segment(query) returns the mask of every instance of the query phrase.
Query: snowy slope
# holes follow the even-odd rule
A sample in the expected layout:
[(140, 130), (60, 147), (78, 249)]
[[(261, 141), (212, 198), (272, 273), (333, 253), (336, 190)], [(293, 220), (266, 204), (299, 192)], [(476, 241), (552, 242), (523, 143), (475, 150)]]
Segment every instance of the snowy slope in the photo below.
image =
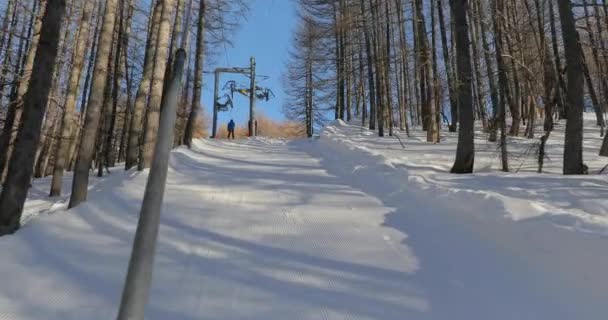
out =
[[(409, 235), (406, 241), (420, 261), (421, 269), (418, 274), (424, 288), (428, 289), (431, 303), (435, 308), (428, 319), (604, 319), (608, 308), (608, 277), (606, 272), (608, 265), (608, 203), (605, 176), (564, 177), (557, 174), (507, 174), (496, 172), (490, 165), (499, 166), (499, 160), (490, 157), (495, 151), (477, 153), (477, 161), (489, 165), (474, 175), (456, 176), (447, 173), (453, 161), (456, 141), (455, 136), (445, 136), (441, 145), (430, 145), (424, 142), (424, 133), (414, 132), (412, 139), (402, 139), (404, 146), (395, 138), (376, 139), (373, 133), (359, 126), (336, 121), (325, 129), (317, 142), (302, 144), (310, 153), (323, 159), (322, 163), (331, 173), (349, 179), (350, 183), (395, 209), (388, 214), (384, 225), (400, 230)], [(588, 132), (586, 142), (586, 162), (597, 165), (603, 161), (596, 156), (597, 148), (592, 148), (600, 139)], [(558, 131), (549, 143), (553, 152), (558, 155), (562, 136)], [(527, 141), (522, 139), (511, 143), (515, 152), (527, 149)], [(478, 150), (495, 148), (494, 144), (486, 143), (480, 135), (476, 141)], [(554, 172), (561, 170), (555, 161), (549, 169)]]
[[(402, 146), (396, 138), (378, 139), (362, 127), (335, 122), (317, 139), (291, 142), (260, 138), (233, 142), (200, 140), (193, 151), (178, 149), (172, 155), (151, 299), (145, 319), (387, 319), (604, 319), (608, 311), (608, 234), (606, 226), (607, 186), (604, 178), (594, 176), (566, 178), (552, 173), (539, 177), (530, 173), (502, 174), (493, 171), (490, 151), (478, 153), (481, 171), (471, 176), (454, 176), (443, 173), (451, 165), (454, 142), (449, 136), (443, 144), (434, 146), (421, 142), (420, 133)], [(50, 181), (37, 180), (27, 203), (27, 225), (14, 236), (0, 238), (0, 274), (4, 275), (0, 291), (0, 319), (112, 319), (116, 313), (147, 173), (115, 171), (108, 177), (94, 180), (87, 204), (65, 212), (66, 197), (52, 201), (44, 197)], [(552, 152), (558, 152), (558, 133), (552, 143)], [(598, 168), (602, 161), (594, 158), (589, 167)], [(479, 139), (479, 149), (492, 148)], [(554, 160), (548, 169), (560, 171)], [(523, 151), (527, 142), (519, 142)]]
[(584, 160), (592, 174), (587, 176), (562, 176), (562, 158), (564, 141), (563, 124), (558, 123), (547, 144), (547, 154), (543, 174), (537, 174), (537, 149), (540, 139), (509, 138), (510, 168), (513, 173), (500, 172), (501, 162), (497, 143), (487, 142), (487, 134), (476, 132), (476, 142), (475, 175), (453, 175), (448, 173), (454, 161), (457, 138), (455, 133), (443, 132), (441, 144), (426, 144), (426, 133), (414, 130), (408, 139), (404, 132), (396, 132), (398, 137), (375, 138), (374, 133), (358, 125), (337, 121), (323, 130), (319, 150), (353, 150), (357, 152), (348, 152), (341, 157), (350, 159), (356, 164), (371, 158), (375, 165), (386, 165), (392, 170), (390, 174), (400, 174), (397, 184), (407, 183), (422, 189), (428, 189), (437, 194), (449, 194), (455, 199), (486, 199), (502, 208), (490, 212), (503, 214), (516, 221), (541, 217), (562, 227), (608, 236), (608, 198), (605, 193), (608, 189), (607, 176), (596, 174), (608, 164), (608, 158), (598, 157), (598, 151), (602, 141), (598, 128), (594, 126), (594, 116), (585, 113)]
[[(403, 236), (399, 231), (381, 226), (384, 216), (389, 210), (377, 200), (348, 185), (325, 171), (316, 160), (281, 141), (259, 139), (234, 143), (206, 141), (199, 143), (194, 153), (181, 148), (172, 154), (167, 200), (162, 222), (159, 253), (156, 262), (151, 302), (146, 319), (283, 319), (287, 316), (296, 319), (365, 319), (396, 318), (407, 310), (426, 310), (429, 305), (421, 293), (401, 285), (418, 267), (417, 260), (408, 249), (398, 244)], [(0, 288), (0, 319), (110, 319), (115, 316), (138, 210), (138, 200), (142, 198), (145, 174), (115, 172), (111, 177), (96, 182), (87, 204), (69, 212), (61, 212), (34, 219), (14, 237), (0, 239), (0, 251), (11, 255), (0, 263), (0, 273), (9, 276)]]

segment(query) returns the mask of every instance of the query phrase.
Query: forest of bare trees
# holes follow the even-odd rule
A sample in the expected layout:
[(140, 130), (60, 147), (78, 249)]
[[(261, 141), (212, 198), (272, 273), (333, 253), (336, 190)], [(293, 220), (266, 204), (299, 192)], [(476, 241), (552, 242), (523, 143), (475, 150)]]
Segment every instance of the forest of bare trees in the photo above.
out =
[[(608, 0), (294, 0), (298, 19), (284, 80), (288, 97), (283, 108), (287, 117), (301, 124), (308, 136), (315, 135), (327, 116), (348, 121), (356, 118), (380, 136), (408, 134), (413, 126), (423, 128), (428, 143), (441, 143), (442, 131), (458, 132), (458, 145), (452, 173), (472, 173), (474, 166), (476, 129), (480, 129), (500, 149), (503, 171), (509, 171), (508, 136), (520, 136), (541, 140), (541, 150), (558, 121), (566, 124), (563, 174), (586, 174), (583, 156), (583, 111), (593, 111), (603, 134), (608, 98)], [(181, 48), (187, 50), (186, 69), (178, 107), (174, 145), (190, 145), (199, 132), (204, 66), (222, 45), (230, 44), (230, 36), (247, 15), (250, 3), (246, 0), (4, 0), (0, 6), (0, 178), (3, 184), (0, 200), (0, 236), (19, 229), (21, 213), (32, 178), (52, 176), (50, 197), (70, 193), (70, 208), (86, 201), (90, 174), (103, 175), (118, 164), (140, 170), (149, 169), (159, 127), (161, 106), (176, 51)], [(65, 171), (73, 171), (72, 190), (62, 190)], [(608, 137), (598, 152), (608, 157)], [(543, 157), (540, 149), (539, 167)]]
[[(558, 119), (566, 124), (564, 174), (581, 174), (587, 172), (582, 157), (583, 111), (594, 112), (602, 134), (605, 128), (604, 114), (608, 109), (608, 0), (599, 0), (297, 0), (298, 24), (285, 77), (285, 84), (290, 97), (284, 106), (286, 116), (306, 126), (308, 135), (312, 136), (329, 113), (337, 119), (348, 121), (356, 117), (380, 136), (398, 134), (395, 130), (408, 134), (411, 126), (422, 127), (429, 143), (441, 143), (441, 130), (458, 131), (458, 147), (452, 173), (471, 173), (474, 165), (474, 139), (476, 122), (489, 141), (496, 141), (501, 154), (503, 171), (509, 171), (508, 137), (520, 136), (540, 140), (539, 171), (542, 170), (543, 148)], [(604, 139), (601, 155), (608, 155), (608, 139)]]
[[(9, 0), (1, 4), (0, 65), (0, 174), (3, 185), (0, 200), (0, 235), (14, 232), (19, 227), (22, 210), (32, 178), (52, 176), (50, 197), (70, 193), (70, 208), (86, 201), (90, 175), (94, 172), (101, 177), (111, 167), (124, 163), (126, 170), (136, 167), (140, 170), (149, 168), (159, 126), (161, 102), (174, 56), (178, 48), (184, 48), (188, 55), (175, 129), (175, 147), (190, 142), (193, 137), (202, 137), (199, 115), (203, 68), (207, 61), (206, 56), (213, 56), (219, 44), (229, 43), (231, 35), (249, 10), (247, 1), (207, 0)], [(72, 190), (62, 190), (64, 171), (73, 171)]]

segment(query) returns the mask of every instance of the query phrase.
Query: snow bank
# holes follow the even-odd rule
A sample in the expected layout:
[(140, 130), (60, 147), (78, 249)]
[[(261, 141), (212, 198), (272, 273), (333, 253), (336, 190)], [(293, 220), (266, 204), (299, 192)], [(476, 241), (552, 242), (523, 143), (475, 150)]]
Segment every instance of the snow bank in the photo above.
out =
[[(555, 174), (504, 174), (484, 168), (486, 172), (462, 176), (448, 174), (455, 148), (455, 137), (444, 137), (444, 143), (437, 145), (425, 144), (421, 133), (415, 133), (412, 139), (403, 139), (405, 150), (395, 138), (378, 138), (366, 129), (356, 125), (329, 125), (317, 141), (301, 144), (314, 156), (320, 157), (324, 166), (333, 174), (345, 178), (368, 194), (378, 197), (386, 205), (396, 209), (386, 217), (385, 225), (401, 230), (408, 235), (406, 242), (421, 261), (421, 276), (430, 293), (433, 312), (429, 319), (604, 319), (608, 312), (608, 278), (605, 273), (608, 268), (607, 198), (605, 178), (596, 176), (565, 177)], [(479, 149), (488, 148), (481, 138), (477, 140)], [(477, 160), (490, 162), (481, 152)]]
[[(321, 144), (328, 149), (337, 150), (346, 149), (352, 151), (342, 158), (353, 157), (359, 160), (362, 154), (374, 158), (377, 163), (388, 168), (397, 170), (392, 172), (400, 175), (399, 183), (405, 182), (422, 189), (429, 189), (434, 193), (449, 196), (455, 199), (466, 197), (481, 200), (485, 199), (493, 202), (502, 207), (498, 213), (516, 221), (531, 219), (542, 219), (559, 227), (608, 236), (608, 198), (605, 193), (608, 188), (605, 176), (599, 175), (575, 176), (561, 176), (561, 160), (559, 156), (563, 151), (563, 133), (559, 124), (547, 145), (551, 155), (544, 171), (550, 172), (539, 175), (535, 173), (536, 153), (532, 149), (536, 147), (538, 141), (521, 138), (511, 138), (509, 149), (511, 156), (511, 168), (519, 173), (505, 173), (498, 171), (500, 165), (496, 145), (485, 140), (486, 137), (478, 132), (476, 139), (476, 173), (472, 175), (454, 175), (448, 174), (454, 158), (457, 139), (455, 134), (446, 133), (441, 144), (426, 144), (423, 132), (414, 131), (413, 137), (407, 138), (403, 132), (395, 132), (399, 139), (394, 137), (378, 138), (370, 131), (358, 125), (341, 123), (333, 123), (325, 128), (321, 134)], [(602, 141), (593, 125), (594, 119), (586, 116), (587, 130), (585, 144), (585, 159), (591, 170), (596, 172), (604, 166), (607, 161), (596, 154)]]

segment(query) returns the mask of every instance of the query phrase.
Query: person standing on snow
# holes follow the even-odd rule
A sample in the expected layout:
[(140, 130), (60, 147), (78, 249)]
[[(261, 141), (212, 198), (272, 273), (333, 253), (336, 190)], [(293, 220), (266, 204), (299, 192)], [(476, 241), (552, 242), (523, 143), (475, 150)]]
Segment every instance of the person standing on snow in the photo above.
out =
[(230, 139), (232, 137), (233, 140), (235, 138), (234, 133), (235, 127), (235, 123), (232, 118), (228, 124), (228, 139)]

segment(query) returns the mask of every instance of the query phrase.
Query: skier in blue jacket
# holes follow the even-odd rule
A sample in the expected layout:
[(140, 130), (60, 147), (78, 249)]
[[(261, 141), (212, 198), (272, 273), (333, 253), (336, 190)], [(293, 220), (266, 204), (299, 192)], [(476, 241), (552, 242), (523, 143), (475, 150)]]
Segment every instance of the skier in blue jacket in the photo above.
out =
[(235, 122), (231, 119), (229, 123), (228, 124), (228, 139), (230, 139), (232, 137), (233, 140), (235, 138), (234, 134), (235, 126)]

